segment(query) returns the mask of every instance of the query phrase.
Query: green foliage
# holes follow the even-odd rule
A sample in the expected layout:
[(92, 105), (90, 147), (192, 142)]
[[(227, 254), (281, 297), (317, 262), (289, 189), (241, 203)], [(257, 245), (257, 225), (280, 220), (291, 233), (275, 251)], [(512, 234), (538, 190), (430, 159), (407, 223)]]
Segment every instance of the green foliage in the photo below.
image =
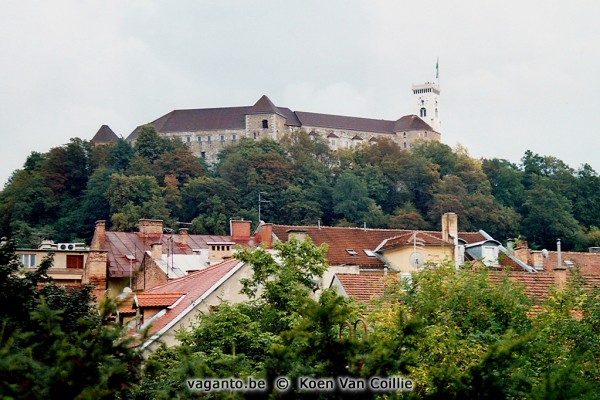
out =
[(0, 315), (2, 322), (0, 337), (0, 395), (4, 398), (118, 398), (130, 395), (139, 378), (140, 355), (131, 348), (131, 339), (125, 339), (123, 329), (107, 321), (107, 317), (115, 311), (114, 304), (103, 302), (99, 311), (92, 302), (90, 286), (75, 290), (67, 290), (63, 287), (54, 286), (46, 272), (52, 265), (52, 258), (45, 259), (36, 271), (22, 271), (11, 244), (0, 247)]

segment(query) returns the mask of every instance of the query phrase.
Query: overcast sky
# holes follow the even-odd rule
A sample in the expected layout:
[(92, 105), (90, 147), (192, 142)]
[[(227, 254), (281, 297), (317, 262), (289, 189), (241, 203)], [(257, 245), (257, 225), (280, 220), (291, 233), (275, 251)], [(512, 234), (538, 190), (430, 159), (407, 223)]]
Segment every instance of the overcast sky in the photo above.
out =
[(4, 1), (0, 18), (0, 138), (0, 181), (4, 184), (14, 169), (21, 168), (30, 151), (43, 152), (66, 143), (74, 136), (90, 140), (102, 124), (108, 124), (117, 134), (126, 137), (136, 126), (151, 121), (175, 109), (252, 105), (265, 93), (277, 105), (297, 110), (395, 120), (413, 112), (411, 85), (434, 79), (436, 58), (440, 65), (442, 141), (453, 147), (460, 142), (474, 157), (505, 158), (517, 163), (527, 149), (543, 155), (556, 156), (575, 168), (586, 162), (600, 172), (600, 1), (585, 1), (393, 1), (216, 1)]

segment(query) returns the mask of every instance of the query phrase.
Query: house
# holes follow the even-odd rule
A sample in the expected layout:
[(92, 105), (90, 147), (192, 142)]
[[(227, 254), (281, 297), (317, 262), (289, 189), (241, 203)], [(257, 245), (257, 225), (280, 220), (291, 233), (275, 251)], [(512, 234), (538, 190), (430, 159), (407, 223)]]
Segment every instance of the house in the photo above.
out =
[[(323, 138), (333, 150), (353, 148), (365, 144), (371, 144), (382, 138), (388, 138), (397, 143), (401, 148), (409, 149), (413, 143), (419, 140), (440, 140), (440, 89), (437, 83), (429, 83), (413, 86), (414, 106), (414, 115), (405, 115), (396, 120), (387, 120), (335, 115), (291, 110), (285, 107), (277, 107), (265, 94), (252, 106), (176, 110), (170, 112), (150, 123), (161, 136), (179, 139), (186, 143), (194, 154), (210, 162), (214, 162), (219, 151), (243, 138), (257, 139), (268, 138), (278, 141), (285, 135), (297, 131), (304, 130), (314, 138), (319, 137)], [(134, 143), (140, 131), (140, 125), (126, 139)]]
[(253, 247), (255, 243), (250, 230), (251, 221), (230, 221), (231, 236), (213, 235), (191, 235), (184, 229), (180, 229), (178, 233), (166, 232), (162, 220), (141, 219), (139, 223), (139, 232), (107, 232), (105, 220), (97, 222), (83, 276), (82, 282), (93, 284), (96, 288), (96, 296), (101, 297), (108, 289), (115, 295), (122, 292), (125, 287), (141, 290), (165, 283), (172, 279), (186, 275), (190, 272), (204, 269), (231, 256), (235, 245), (246, 247)]
[[(329, 287), (335, 274), (360, 274), (367, 271), (375, 271), (384, 272), (385, 268), (390, 272), (400, 272), (409, 273), (418, 269), (428, 262), (436, 263), (446, 260), (462, 263), (464, 259), (465, 247), (476, 243), (500, 244), (496, 241), (489, 242), (483, 232), (458, 232), (458, 216), (453, 213), (446, 213), (442, 218), (442, 231), (422, 231), (387, 229), (374, 229), (342, 227), (277, 225), (261, 223), (255, 233), (257, 241), (270, 248), (276, 240), (287, 241), (291, 238), (302, 240), (308, 236), (316, 245), (327, 244), (328, 248), (326, 255), (330, 266), (319, 283), (320, 288)], [(500, 249), (495, 249), (497, 260)]]
[(249, 300), (246, 296), (240, 293), (242, 288), (241, 279), (250, 278), (252, 274), (252, 267), (235, 259), (229, 259), (199, 271), (193, 272), (142, 292), (131, 294), (132, 300), (118, 310), (120, 314), (125, 314), (135, 326), (133, 332), (139, 333), (148, 328), (148, 337), (142, 339), (141, 346), (146, 352), (154, 351), (162, 342), (169, 346), (177, 343), (176, 332), (194, 322), (199, 313), (208, 313), (213, 308), (225, 301), (234, 303)]
[(48, 276), (54, 279), (57, 284), (65, 286), (78, 286), (82, 284), (83, 270), (89, 254), (89, 248), (83, 243), (55, 243), (50, 240), (43, 240), (38, 249), (32, 249), (20, 248), (15, 251), (24, 267), (31, 269), (37, 268), (45, 257), (53, 256), (53, 264), (48, 271)]

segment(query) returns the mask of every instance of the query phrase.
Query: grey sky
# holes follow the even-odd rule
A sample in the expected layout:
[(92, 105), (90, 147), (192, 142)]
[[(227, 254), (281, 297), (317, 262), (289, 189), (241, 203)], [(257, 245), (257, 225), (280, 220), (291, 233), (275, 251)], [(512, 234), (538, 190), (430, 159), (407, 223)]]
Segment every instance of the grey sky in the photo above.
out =
[(90, 139), (102, 124), (107, 124), (119, 135), (126, 136), (136, 127), (175, 109), (251, 105), (264, 93), (277, 105), (297, 110), (387, 119), (396, 119), (412, 112), (411, 84), (434, 79), (436, 57), (440, 62), (442, 141), (454, 147), (458, 142), (469, 149), (471, 156), (506, 158), (517, 163), (526, 150), (556, 156), (575, 168), (586, 162), (600, 172), (600, 98), (596, 92), (600, 89), (600, 1), (356, 1), (125, 1), (4, 1), (0, 21), (0, 128), (1, 148), (0, 181), (5, 183), (13, 170), (21, 167), (30, 151), (44, 152), (75, 137)]

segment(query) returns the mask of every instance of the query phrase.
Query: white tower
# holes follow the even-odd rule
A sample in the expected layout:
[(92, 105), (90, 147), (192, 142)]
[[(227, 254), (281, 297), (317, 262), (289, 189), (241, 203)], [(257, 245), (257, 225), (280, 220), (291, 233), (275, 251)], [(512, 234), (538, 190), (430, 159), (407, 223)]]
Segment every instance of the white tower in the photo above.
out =
[(424, 121), (432, 127), (434, 131), (441, 132), (440, 107), (440, 89), (438, 83), (427, 82), (427, 83), (412, 86), (412, 90), (414, 95), (414, 114), (420, 117)]

